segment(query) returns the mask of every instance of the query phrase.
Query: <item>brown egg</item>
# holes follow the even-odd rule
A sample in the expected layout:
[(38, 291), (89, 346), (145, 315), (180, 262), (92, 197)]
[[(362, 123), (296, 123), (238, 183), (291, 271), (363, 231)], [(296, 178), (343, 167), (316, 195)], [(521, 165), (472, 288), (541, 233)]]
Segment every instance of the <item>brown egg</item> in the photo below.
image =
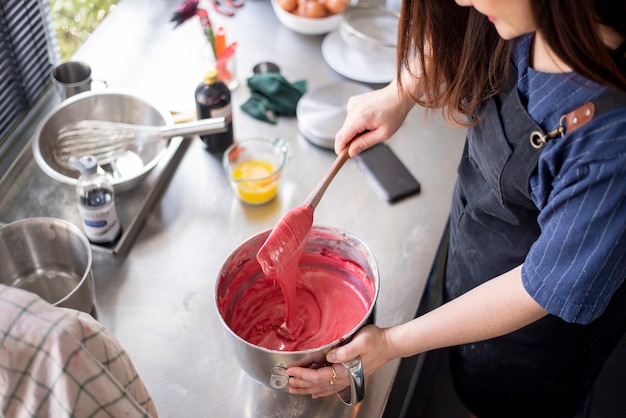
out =
[(324, 18), (327, 14), (326, 8), (319, 2), (315, 0), (310, 0), (306, 2), (305, 11), (305, 17), (312, 18)]
[(293, 12), (296, 9), (297, 5), (297, 0), (277, 0), (278, 4), (285, 10), (289, 12)]
[(324, 0), (324, 3), (327, 10), (332, 14), (338, 14), (343, 12), (347, 7), (347, 0)]

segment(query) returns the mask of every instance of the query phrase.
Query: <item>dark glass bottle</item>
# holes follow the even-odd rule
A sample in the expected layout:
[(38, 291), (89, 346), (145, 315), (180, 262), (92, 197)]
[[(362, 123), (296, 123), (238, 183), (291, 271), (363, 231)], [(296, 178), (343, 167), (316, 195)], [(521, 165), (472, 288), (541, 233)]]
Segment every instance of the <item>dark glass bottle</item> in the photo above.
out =
[(208, 151), (215, 154), (221, 154), (234, 142), (233, 133), (231, 99), (231, 93), (226, 84), (218, 80), (218, 71), (215, 69), (211, 69), (206, 72), (203, 82), (196, 88), (195, 95), (197, 114), (198, 119), (218, 117), (225, 117), (227, 130), (221, 133), (202, 135), (200, 137), (205, 144)]

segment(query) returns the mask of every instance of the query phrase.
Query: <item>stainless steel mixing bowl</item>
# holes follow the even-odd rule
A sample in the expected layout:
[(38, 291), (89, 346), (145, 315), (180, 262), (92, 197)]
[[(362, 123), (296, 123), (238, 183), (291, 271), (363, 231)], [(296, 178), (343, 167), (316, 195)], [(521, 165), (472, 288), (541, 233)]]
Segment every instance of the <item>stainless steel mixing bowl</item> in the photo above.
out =
[(82, 231), (74, 225), (62, 219), (46, 217), (37, 217), (18, 220), (0, 227), (0, 283), (33, 292), (48, 302), (56, 306), (71, 308), (89, 313), (93, 311), (95, 298), (92, 271), (92, 254), (90, 244)]
[[(222, 266), (216, 286), (215, 301), (220, 318), (226, 332), (226, 336), (232, 352), (243, 370), (261, 384), (280, 390), (287, 390), (288, 378), (285, 372), (289, 366), (318, 367), (324, 363), (326, 353), (334, 347), (350, 339), (363, 325), (374, 322), (375, 305), (379, 288), (379, 271), (373, 255), (364, 242), (352, 235), (333, 227), (313, 226), (305, 248), (305, 254), (328, 254), (362, 267), (369, 280), (366, 284), (355, 278), (354, 273), (347, 268), (333, 271), (340, 273), (355, 286), (370, 303), (370, 309), (356, 326), (340, 339), (314, 349), (298, 351), (285, 351), (273, 350), (252, 344), (239, 336), (230, 328), (229, 323), (240, 299), (247, 289), (257, 281), (265, 278), (256, 259), (256, 254), (269, 235), (269, 229), (250, 238), (233, 251)], [(337, 394), (341, 400), (348, 405), (359, 403), (364, 393), (364, 382), (360, 359), (343, 364), (351, 374), (351, 387)], [(242, 275), (246, 278), (245, 282), (235, 285), (234, 280)]]
[[(55, 159), (54, 152), (59, 130), (67, 123), (90, 119), (127, 123), (141, 125), (151, 125), (160, 126), (173, 124), (172, 116), (168, 111), (160, 109), (141, 98), (130, 94), (111, 90), (97, 90), (84, 92), (63, 101), (40, 123), (32, 143), (34, 159), (42, 170), (53, 179), (66, 184), (76, 185), (79, 174), (77, 170), (69, 168)], [(166, 151), (167, 142), (162, 141), (145, 144), (141, 149), (123, 154), (114, 163), (101, 167), (111, 175), (116, 192), (123, 192), (133, 188), (157, 165)]]
[(370, 57), (384, 57), (392, 59), (395, 57), (397, 42), (397, 36), (399, 20), (399, 14), (383, 7), (370, 6), (366, 4), (362, 4), (348, 8), (343, 15), (339, 27), (339, 32), (346, 45), (357, 50)]

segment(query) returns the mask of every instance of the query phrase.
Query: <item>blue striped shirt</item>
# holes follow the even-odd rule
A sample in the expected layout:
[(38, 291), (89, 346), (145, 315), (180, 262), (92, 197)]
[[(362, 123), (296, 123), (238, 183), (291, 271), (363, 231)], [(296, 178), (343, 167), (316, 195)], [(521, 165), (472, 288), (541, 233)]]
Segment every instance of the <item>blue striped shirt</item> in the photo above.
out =
[[(531, 196), (540, 211), (538, 221), (542, 232), (527, 255), (522, 272), (523, 284), (533, 299), (549, 312), (569, 322), (589, 323), (602, 314), (614, 292), (626, 276), (626, 107), (595, 117), (591, 122), (565, 137), (552, 140), (545, 146), (539, 158), (537, 171), (530, 179)], [(532, 36), (521, 37), (514, 56), (518, 71), (518, 92), (526, 100), (528, 114), (547, 132), (558, 127), (561, 116), (602, 95), (608, 89), (572, 73), (542, 73), (529, 68), (529, 53)]]

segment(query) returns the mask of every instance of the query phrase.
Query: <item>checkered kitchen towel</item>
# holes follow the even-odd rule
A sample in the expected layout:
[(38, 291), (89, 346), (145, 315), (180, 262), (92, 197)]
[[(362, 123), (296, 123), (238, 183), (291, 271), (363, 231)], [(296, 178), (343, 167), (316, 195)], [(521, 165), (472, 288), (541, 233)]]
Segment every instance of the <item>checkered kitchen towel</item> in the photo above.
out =
[(145, 387), (131, 361), (119, 343), (101, 324), (88, 314), (68, 309), (54, 307), (32, 293), (0, 285), (0, 417), (53, 417), (92, 418), (107, 417), (157, 417), (157, 411)]

